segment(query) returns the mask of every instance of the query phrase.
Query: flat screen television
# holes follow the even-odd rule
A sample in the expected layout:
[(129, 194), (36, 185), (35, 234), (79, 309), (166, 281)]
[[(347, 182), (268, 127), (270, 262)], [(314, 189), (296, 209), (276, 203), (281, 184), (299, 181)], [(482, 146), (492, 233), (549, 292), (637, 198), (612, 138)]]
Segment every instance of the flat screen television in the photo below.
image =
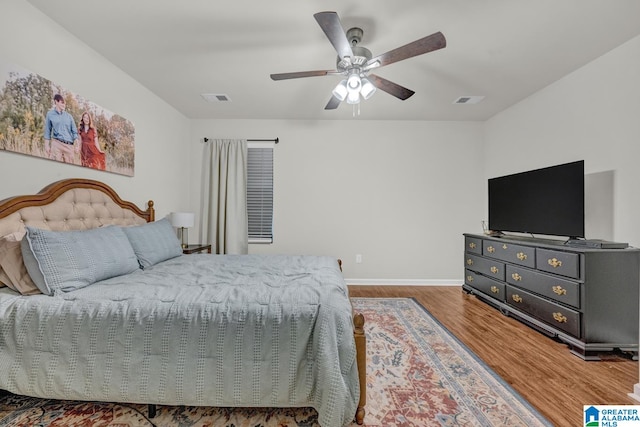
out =
[(572, 238), (585, 237), (584, 200), (584, 160), (488, 179), (488, 214), (489, 228), (493, 231), (565, 236)]

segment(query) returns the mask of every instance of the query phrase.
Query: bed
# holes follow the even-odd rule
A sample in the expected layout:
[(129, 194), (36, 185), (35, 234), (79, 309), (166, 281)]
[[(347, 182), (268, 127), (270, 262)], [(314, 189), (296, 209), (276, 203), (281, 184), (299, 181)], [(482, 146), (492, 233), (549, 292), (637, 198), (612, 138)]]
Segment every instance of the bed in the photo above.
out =
[(146, 211), (120, 198), (111, 187), (98, 181), (68, 178), (49, 185), (35, 195), (19, 196), (0, 201), (0, 281), (4, 286), (0, 287), (0, 389), (17, 394), (46, 398), (149, 404), (151, 417), (156, 405), (243, 407), (314, 407), (321, 425), (331, 427), (364, 422), (366, 389), (364, 317), (353, 312), (338, 259), (318, 256), (182, 254), (180, 245), (167, 219), (155, 220), (154, 201), (149, 201)]

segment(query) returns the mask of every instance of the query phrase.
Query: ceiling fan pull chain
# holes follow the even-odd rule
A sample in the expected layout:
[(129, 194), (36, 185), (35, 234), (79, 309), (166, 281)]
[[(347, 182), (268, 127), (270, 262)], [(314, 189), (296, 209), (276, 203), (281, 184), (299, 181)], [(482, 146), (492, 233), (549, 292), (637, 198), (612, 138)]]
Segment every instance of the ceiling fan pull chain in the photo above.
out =
[(353, 117), (355, 117), (360, 115), (360, 103), (357, 103), (352, 105), (353, 109)]

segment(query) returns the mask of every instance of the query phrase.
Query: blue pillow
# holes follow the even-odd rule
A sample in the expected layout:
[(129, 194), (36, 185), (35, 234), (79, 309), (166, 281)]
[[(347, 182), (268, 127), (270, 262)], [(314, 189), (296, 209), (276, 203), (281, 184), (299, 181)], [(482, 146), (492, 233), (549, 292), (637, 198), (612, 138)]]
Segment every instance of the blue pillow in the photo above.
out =
[(67, 292), (84, 287), (96, 282), (135, 271), (139, 268), (136, 256), (127, 237), (120, 227), (112, 226), (80, 231), (50, 231), (27, 226), (21, 248), (25, 265), (29, 274), (36, 285), (44, 294), (51, 295), (58, 291)]
[(183, 254), (181, 245), (168, 219), (163, 217), (163, 219), (138, 226), (126, 227), (122, 228), (128, 238), (142, 268), (150, 267), (162, 261), (169, 259), (174, 258)]

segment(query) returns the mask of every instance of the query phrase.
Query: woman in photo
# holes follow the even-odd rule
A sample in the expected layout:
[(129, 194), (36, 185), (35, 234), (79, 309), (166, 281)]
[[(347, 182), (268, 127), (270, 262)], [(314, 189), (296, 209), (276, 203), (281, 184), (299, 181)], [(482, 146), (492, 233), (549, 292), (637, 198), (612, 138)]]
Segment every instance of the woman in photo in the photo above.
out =
[(106, 170), (105, 152), (101, 148), (98, 142), (97, 131), (94, 125), (92, 116), (86, 110), (82, 115), (78, 128), (82, 143), (81, 144), (81, 162), (82, 166), (88, 167), (101, 170)]

